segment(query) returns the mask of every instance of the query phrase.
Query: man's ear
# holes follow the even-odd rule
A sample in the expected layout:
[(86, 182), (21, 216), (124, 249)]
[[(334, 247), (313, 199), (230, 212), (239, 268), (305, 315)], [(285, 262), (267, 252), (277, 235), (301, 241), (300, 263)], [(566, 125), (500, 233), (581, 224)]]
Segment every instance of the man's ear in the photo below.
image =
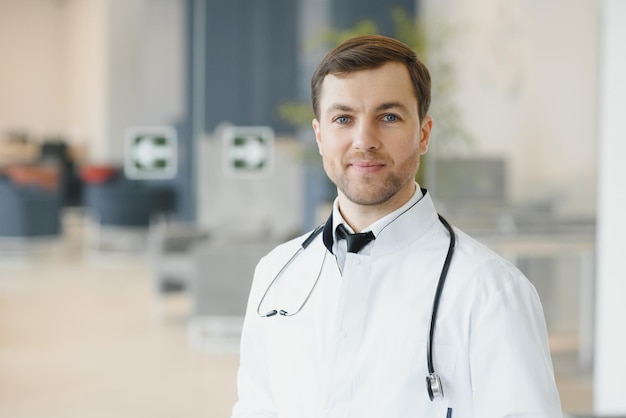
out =
[(312, 120), (312, 126), (315, 133), (315, 136), (318, 147), (319, 154), (322, 155), (321, 136), (320, 126), (319, 122), (316, 118)]
[(419, 151), (421, 155), (425, 154), (427, 152), (430, 140), (431, 133), (433, 124), (433, 120), (431, 116), (427, 115), (424, 119), (421, 124), (419, 146)]

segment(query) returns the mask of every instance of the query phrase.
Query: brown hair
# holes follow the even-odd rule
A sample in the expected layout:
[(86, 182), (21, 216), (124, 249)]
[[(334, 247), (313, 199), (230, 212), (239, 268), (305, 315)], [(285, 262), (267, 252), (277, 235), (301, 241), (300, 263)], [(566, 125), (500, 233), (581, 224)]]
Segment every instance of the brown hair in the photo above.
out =
[(337, 75), (346, 74), (362, 70), (377, 68), (388, 62), (399, 62), (405, 64), (410, 75), (418, 105), (418, 112), (420, 120), (424, 119), (428, 111), (430, 104), (431, 79), (428, 69), (418, 58), (415, 52), (403, 43), (395, 39), (378, 35), (365, 35), (352, 38), (339, 45), (329, 52), (316, 69), (311, 81), (311, 90), (312, 104), (315, 117), (319, 119), (319, 104), (323, 82), (325, 77), (330, 74)]

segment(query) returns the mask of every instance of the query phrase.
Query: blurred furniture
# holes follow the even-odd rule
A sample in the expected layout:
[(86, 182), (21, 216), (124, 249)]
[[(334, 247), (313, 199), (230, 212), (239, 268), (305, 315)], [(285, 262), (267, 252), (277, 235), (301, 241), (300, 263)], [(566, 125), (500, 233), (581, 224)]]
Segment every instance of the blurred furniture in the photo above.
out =
[(60, 171), (59, 185), (63, 206), (80, 206), (82, 203), (82, 197), (83, 183), (79, 176), (74, 158), (67, 143), (60, 139), (45, 140), (40, 149), (40, 153), (38, 161), (41, 164), (56, 164)]
[(255, 268), (260, 259), (279, 243), (275, 240), (255, 238), (242, 240), (222, 239), (218, 237), (204, 244), (193, 247), (194, 267), (189, 289), (191, 309), (188, 325), (188, 336), (190, 345), (194, 350), (237, 349), (239, 345), (241, 329)]
[(194, 247), (206, 245), (209, 235), (207, 231), (199, 228), (194, 225), (177, 222), (169, 222), (165, 221), (154, 224), (149, 233), (150, 263), (153, 278), (154, 290), (154, 314), (159, 320), (165, 316), (165, 307), (164, 302), (166, 297), (175, 293), (188, 293), (195, 273)]
[(151, 257), (151, 265), (155, 282), (155, 291), (159, 294), (188, 290), (191, 277), (194, 271), (193, 254), (193, 248), (198, 245), (203, 245), (209, 238), (208, 232), (190, 224), (163, 222), (158, 222), (150, 231), (149, 241)]
[(90, 164), (86, 165), (81, 169), (80, 176), (84, 182), (91, 185), (95, 185), (107, 182), (110, 180), (112, 180), (120, 174), (120, 172), (118, 168), (108, 165)]
[(274, 241), (256, 240), (221, 242), (217, 241), (194, 248), (195, 269), (193, 273), (190, 291), (192, 300), (192, 315), (206, 317), (244, 317), (250, 288), (255, 268), (260, 259), (278, 244)]
[(507, 172), (505, 159), (496, 157), (457, 157), (455, 158), (441, 158), (428, 160), (433, 176), (427, 178), (428, 183), (424, 186), (430, 190), (440, 212), (454, 224), (470, 233), (477, 231), (505, 231), (511, 228), (512, 209), (507, 194)]
[(504, 158), (492, 157), (481, 157), (479, 158), (441, 158), (430, 162), (434, 164), (435, 184), (434, 193), (438, 199), (455, 207), (459, 204), (470, 204), (484, 206), (496, 206), (501, 207), (507, 203), (507, 178), (506, 163)]
[(225, 318), (235, 319), (235, 323), (244, 315), (251, 282), (255, 267), (259, 260), (278, 244), (279, 240), (261, 235), (236, 236), (213, 230), (209, 232), (191, 224), (159, 223), (150, 232), (151, 264), (153, 272), (155, 295), (155, 312), (158, 319), (165, 316), (165, 297), (174, 292), (184, 292), (190, 304), (190, 321), (200, 317), (217, 319), (219, 323)]
[[(53, 179), (53, 186), (42, 184), (42, 186), (50, 188), (59, 188), (62, 206), (80, 206), (82, 202), (81, 196), (82, 188), (82, 181), (78, 175), (77, 168), (81, 153), (79, 147), (69, 145), (61, 138), (47, 138), (41, 144), (32, 140), (25, 135), (14, 134), (0, 140), (0, 166), (4, 172), (7, 168), (19, 170), (23, 169), (21, 173), (16, 173), (17, 177), (29, 174), (32, 181), (38, 170), (45, 171), (55, 170), (58, 176)], [(13, 181), (20, 181), (14, 177)], [(45, 180), (44, 176), (38, 180)]]
[(25, 134), (10, 134), (0, 139), (0, 165), (23, 163), (31, 163), (36, 161), (39, 151), (39, 146), (28, 138)]
[[(61, 234), (61, 200), (58, 193), (54, 188), (42, 187), (40, 175), (27, 170), (17, 170), (12, 172), (21, 182), (16, 182), (10, 177), (5, 174), (0, 176), (0, 237), (22, 238), (45, 237), (55, 237)], [(44, 183), (50, 182), (47, 178)], [(25, 181), (34, 179), (38, 181)]]
[(97, 216), (100, 226), (107, 226), (136, 227), (143, 228), (148, 227), (155, 216), (161, 214), (168, 214), (173, 212), (175, 208), (175, 193), (170, 187), (154, 185), (147, 181), (126, 179), (122, 174), (118, 174), (114, 177), (110, 177), (105, 181), (88, 183), (85, 190), (84, 203), (87, 209)]
[(141, 242), (140, 246), (145, 247), (149, 229), (159, 217), (166, 218), (175, 211), (175, 193), (172, 188), (148, 181), (126, 179), (118, 169), (98, 167), (96, 171), (87, 169), (82, 174), (85, 185), (83, 200), (88, 220), (92, 225), (86, 229), (86, 245), (101, 249), (101, 244), (105, 244), (106, 235), (110, 236), (116, 241), (112, 234), (118, 235), (121, 244), (120, 248), (125, 249), (124, 243), (130, 240), (130, 234), (134, 234)]
[(60, 191), (60, 174), (59, 165), (52, 163), (38, 163), (39, 146), (25, 136), (14, 135), (0, 140), (0, 238), (2, 242), (2, 250), (14, 250), (30, 252), (39, 244), (54, 241), (61, 236), (62, 228), (61, 210), (62, 202)]
[(512, 200), (508, 193), (508, 174), (506, 158), (500, 157), (457, 157), (455, 158), (442, 158), (428, 161), (432, 166), (433, 178), (429, 178), (426, 186), (431, 191), (440, 213), (455, 225), (471, 235), (510, 234), (553, 231), (561, 226), (555, 222), (555, 212), (556, 200), (553, 196), (521, 202)]

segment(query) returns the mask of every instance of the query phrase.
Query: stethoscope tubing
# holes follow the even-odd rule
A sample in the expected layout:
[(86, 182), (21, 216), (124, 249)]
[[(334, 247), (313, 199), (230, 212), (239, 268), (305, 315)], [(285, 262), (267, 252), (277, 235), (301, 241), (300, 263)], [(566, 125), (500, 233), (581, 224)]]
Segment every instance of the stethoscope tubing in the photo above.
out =
[(265, 314), (261, 314), (260, 309), (267, 295), (274, 284), (282, 275), (284, 271), (288, 268), (301, 252), (305, 250), (323, 230), (324, 224), (319, 226), (305, 239), (297, 250), (283, 266), (275, 276), (266, 289), (257, 307), (257, 315), (263, 317), (271, 317), (277, 314), (288, 317), (289, 316), (293, 316), (300, 312), (307, 303), (318, 283), (326, 256), (324, 252), (324, 259), (323, 259), (314, 284), (301, 305), (295, 312), (290, 313), (283, 309), (278, 310), (274, 308)]
[(438, 282), (434, 298), (431, 314), (431, 318), (428, 336), (427, 361), (428, 370), (430, 374), (434, 374), (433, 350), (434, 336), (438, 311), (443, 290), (452, 258), (456, 242), (455, 234), (450, 224), (442, 216), (438, 214), (438, 218), (447, 230), (450, 236), (448, 249)]
[[(428, 397), (433, 401), (436, 396), (440, 397), (444, 396), (442, 384), (439, 375), (435, 372), (434, 361), (434, 337), (438, 312), (443, 290), (450, 266), (456, 244), (456, 238), (455, 233), (451, 225), (442, 216), (438, 214), (439, 219), (449, 233), (449, 245), (442, 269), (439, 277), (434, 297), (428, 334), (427, 351), (427, 366), (429, 374), (426, 376)], [(272, 309), (263, 315), (260, 311), (261, 307), (270, 290), (299, 254), (307, 248), (322, 231), (324, 228), (324, 224), (319, 226), (305, 239), (297, 250), (289, 259), (277, 273), (269, 284), (262, 296), (257, 307), (257, 316), (269, 318), (278, 314), (287, 317), (294, 316), (300, 312), (308, 302), (320, 279), (326, 257), (326, 251), (314, 283), (304, 300), (295, 312), (290, 313), (285, 310)]]

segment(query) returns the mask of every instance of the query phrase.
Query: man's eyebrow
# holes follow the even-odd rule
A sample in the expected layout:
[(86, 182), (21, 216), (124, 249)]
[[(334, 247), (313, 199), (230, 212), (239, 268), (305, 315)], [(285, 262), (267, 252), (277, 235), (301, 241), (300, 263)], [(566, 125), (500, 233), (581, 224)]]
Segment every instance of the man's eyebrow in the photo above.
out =
[[(408, 108), (400, 102), (395, 101), (393, 102), (386, 102), (381, 104), (376, 107), (376, 111), (378, 112), (396, 108), (404, 112), (408, 112)], [(341, 111), (348, 112), (353, 111), (353, 108), (347, 105), (340, 103), (335, 103), (327, 108), (327, 112)]]
[(338, 103), (337, 103), (328, 107), (327, 110), (328, 112), (341, 111), (348, 112), (354, 110), (349, 106), (344, 104)]
[(402, 111), (407, 112), (408, 112), (408, 108), (403, 104), (400, 102), (394, 101), (396, 102), (388, 102), (380, 104), (376, 109), (378, 111), (383, 111), (396, 108)]

